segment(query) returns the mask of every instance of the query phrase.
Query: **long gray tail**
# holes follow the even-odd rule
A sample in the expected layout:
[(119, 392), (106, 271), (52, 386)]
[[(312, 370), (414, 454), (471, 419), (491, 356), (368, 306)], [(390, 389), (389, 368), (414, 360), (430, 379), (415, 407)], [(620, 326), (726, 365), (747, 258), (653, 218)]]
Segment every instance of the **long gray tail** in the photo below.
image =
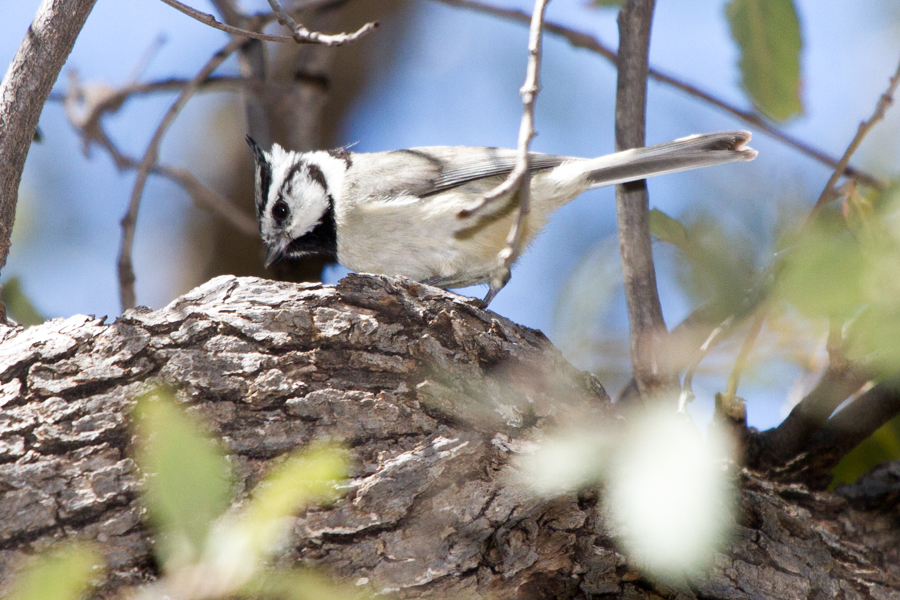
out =
[(727, 131), (695, 135), (648, 147), (627, 150), (589, 160), (587, 164), (578, 165), (586, 170), (590, 187), (599, 187), (639, 180), (654, 176), (722, 164), (735, 161), (746, 161), (753, 160), (758, 152), (744, 145), (751, 139), (751, 133), (746, 131)]

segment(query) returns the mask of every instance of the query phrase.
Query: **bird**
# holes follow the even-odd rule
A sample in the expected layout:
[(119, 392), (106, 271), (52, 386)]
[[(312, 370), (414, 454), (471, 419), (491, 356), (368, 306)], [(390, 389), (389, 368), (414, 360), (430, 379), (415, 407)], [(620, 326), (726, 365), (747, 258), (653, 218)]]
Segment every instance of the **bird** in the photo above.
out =
[[(319, 255), (337, 262), (352, 271), (406, 277), (418, 282), (449, 289), (487, 283), (491, 286), (483, 302), (486, 307), (510, 277), (497, 277), (499, 253), (505, 248), (510, 228), (517, 217), (518, 195), (493, 201), (471, 215), (467, 209), (503, 181), (516, 166), (517, 150), (485, 147), (435, 146), (369, 153), (352, 152), (346, 148), (296, 152), (275, 144), (266, 152), (248, 135), (246, 139), (255, 158), (255, 202), (261, 237), (267, 248), (266, 268), (283, 259)], [(668, 173), (754, 159), (758, 153), (747, 145), (752, 135), (746, 131), (727, 131), (689, 136), (657, 145), (621, 151), (591, 159), (529, 152), (530, 200), (521, 238), (522, 250), (548, 222), (549, 215), (591, 188), (630, 182)]]

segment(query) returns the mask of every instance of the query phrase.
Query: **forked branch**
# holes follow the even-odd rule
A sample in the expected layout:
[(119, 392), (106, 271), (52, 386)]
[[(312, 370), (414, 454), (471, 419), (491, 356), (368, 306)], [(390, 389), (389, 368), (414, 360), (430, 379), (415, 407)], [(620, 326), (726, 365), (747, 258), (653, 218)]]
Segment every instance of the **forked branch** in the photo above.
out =
[(498, 256), (498, 266), (490, 281), (490, 289), (484, 301), (486, 306), (509, 280), (511, 266), (519, 256), (521, 249), (522, 236), (529, 208), (531, 179), (529, 153), (530, 144), (536, 133), (534, 127), (534, 111), (535, 103), (540, 87), (540, 74), (544, 13), (549, 0), (536, 0), (530, 26), (526, 80), (520, 91), (523, 103), (523, 113), (520, 126), (515, 167), (503, 182), (492, 190), (485, 194), (474, 203), (459, 212), (458, 217), (463, 218), (471, 216), (483, 210), (485, 206), (507, 199), (513, 194), (518, 194), (518, 208), (515, 219), (508, 235), (505, 246)]

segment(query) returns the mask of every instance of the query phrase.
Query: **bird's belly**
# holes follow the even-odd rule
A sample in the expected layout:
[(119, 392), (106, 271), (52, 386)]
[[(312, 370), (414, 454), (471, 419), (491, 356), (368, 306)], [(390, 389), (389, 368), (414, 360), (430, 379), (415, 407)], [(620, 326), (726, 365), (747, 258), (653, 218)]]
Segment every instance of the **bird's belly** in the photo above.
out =
[[(417, 281), (428, 281), (444, 287), (463, 287), (487, 282), (498, 265), (498, 255), (505, 245), (513, 219), (514, 211), (488, 219), (458, 219), (454, 211), (447, 214), (413, 214), (414, 208), (408, 206), (405, 210), (383, 215), (376, 211), (366, 211), (362, 218), (345, 220), (338, 223), (338, 260), (344, 266), (353, 271), (405, 276)], [(526, 245), (545, 221), (542, 215), (528, 214), (522, 247)]]

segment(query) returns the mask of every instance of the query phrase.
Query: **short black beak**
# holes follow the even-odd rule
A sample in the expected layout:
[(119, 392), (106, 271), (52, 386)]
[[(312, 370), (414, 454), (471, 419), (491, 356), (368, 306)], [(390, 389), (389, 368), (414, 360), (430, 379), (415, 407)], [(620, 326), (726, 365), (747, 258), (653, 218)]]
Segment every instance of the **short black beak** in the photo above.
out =
[(277, 244), (268, 247), (265, 263), (265, 268), (269, 268), (285, 258), (287, 245), (285, 244)]

